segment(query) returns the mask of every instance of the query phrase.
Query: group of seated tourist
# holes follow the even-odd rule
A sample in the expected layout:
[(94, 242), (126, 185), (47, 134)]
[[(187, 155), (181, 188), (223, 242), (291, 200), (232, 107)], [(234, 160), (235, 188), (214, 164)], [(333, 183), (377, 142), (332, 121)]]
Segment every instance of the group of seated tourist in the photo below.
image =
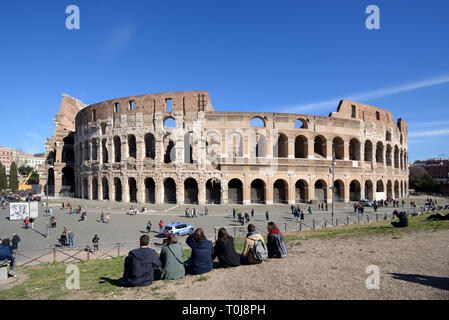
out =
[(176, 235), (169, 235), (159, 255), (152, 249), (148, 247), (150, 239), (147, 234), (140, 236), (140, 248), (130, 251), (125, 259), (123, 276), (122, 281), (124, 285), (135, 286), (146, 286), (151, 284), (153, 280), (167, 279), (174, 280), (183, 278), (186, 274), (195, 275), (211, 272), (214, 266), (213, 261), (218, 257), (218, 266), (224, 268), (236, 267), (242, 265), (260, 264), (268, 258), (286, 258), (287, 250), (283, 236), (275, 223), (269, 222), (267, 227), (268, 235), (266, 244), (262, 235), (257, 232), (253, 224), (248, 224), (248, 233), (246, 237), (242, 254), (237, 253), (234, 246), (234, 238), (230, 236), (225, 228), (220, 228), (215, 245), (205, 237), (203, 229), (199, 228), (185, 240), (191, 250), (191, 256), (184, 262), (182, 245), (178, 243)]

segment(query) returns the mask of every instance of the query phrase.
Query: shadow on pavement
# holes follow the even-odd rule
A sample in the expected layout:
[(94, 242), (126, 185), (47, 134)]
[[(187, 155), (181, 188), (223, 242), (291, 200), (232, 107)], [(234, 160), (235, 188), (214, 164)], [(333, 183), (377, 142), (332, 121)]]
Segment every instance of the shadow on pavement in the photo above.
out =
[(427, 275), (412, 274), (390, 273), (393, 277), (393, 279), (396, 279), (428, 286), (439, 289), (445, 290), (449, 290), (449, 278), (445, 277), (425, 276)]

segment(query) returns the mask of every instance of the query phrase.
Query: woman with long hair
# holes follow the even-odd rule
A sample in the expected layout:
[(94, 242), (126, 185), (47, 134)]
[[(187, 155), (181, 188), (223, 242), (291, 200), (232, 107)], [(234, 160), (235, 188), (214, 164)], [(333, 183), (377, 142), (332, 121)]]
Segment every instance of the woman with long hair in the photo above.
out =
[(169, 279), (174, 280), (183, 278), (185, 275), (185, 270), (183, 260), (183, 252), (182, 245), (178, 243), (177, 236), (171, 233), (167, 238), (164, 246), (163, 246), (159, 257), (161, 261), (161, 279)]
[(211, 241), (205, 237), (204, 232), (202, 228), (197, 228), (194, 233), (190, 235), (186, 240), (187, 245), (191, 247), (192, 249), (191, 257), (186, 261), (185, 265), (187, 273), (193, 275), (206, 273), (211, 271), (213, 266), (212, 257), (214, 253), (214, 249)]
[(267, 238), (268, 258), (285, 258), (287, 255), (287, 250), (285, 242), (283, 237), (277, 225), (273, 222), (269, 222), (267, 226), (268, 235)]
[(214, 260), (217, 256), (221, 267), (227, 268), (231, 267), (240, 266), (240, 257), (235, 250), (234, 243), (234, 238), (228, 234), (227, 230), (223, 227), (218, 230), (218, 237), (214, 247), (214, 253), (211, 260)]

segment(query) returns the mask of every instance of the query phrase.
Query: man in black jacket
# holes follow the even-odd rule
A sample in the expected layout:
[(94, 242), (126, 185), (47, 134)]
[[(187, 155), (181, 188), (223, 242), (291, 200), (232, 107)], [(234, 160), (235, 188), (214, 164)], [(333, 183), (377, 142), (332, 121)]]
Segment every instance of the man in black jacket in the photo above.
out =
[(124, 268), (123, 280), (127, 285), (134, 286), (144, 286), (151, 285), (154, 278), (154, 267), (161, 268), (161, 263), (159, 258), (154, 250), (148, 247), (149, 241), (149, 235), (142, 235), (140, 238), (140, 248), (130, 251), (128, 255), (125, 259)]
[(21, 240), (19, 236), (14, 233), (13, 232), (12, 242), (11, 240), (12, 244), (12, 250), (14, 253), (17, 249), (18, 251), (18, 244)]
[(407, 213), (405, 212), (400, 212), (397, 210), (396, 210), (392, 213), (399, 218), (399, 222), (391, 222), (391, 224), (395, 227), (407, 227), (408, 225), (408, 220)]

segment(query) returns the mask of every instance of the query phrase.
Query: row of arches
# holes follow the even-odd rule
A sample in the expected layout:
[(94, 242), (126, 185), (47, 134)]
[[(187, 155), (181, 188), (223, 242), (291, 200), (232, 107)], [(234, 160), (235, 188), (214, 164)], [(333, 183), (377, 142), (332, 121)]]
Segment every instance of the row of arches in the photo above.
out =
[[(407, 181), (378, 180), (374, 182), (366, 179), (363, 184), (357, 179), (351, 180), (347, 186), (341, 178), (334, 181), (333, 188), (323, 179), (319, 179), (310, 185), (305, 179), (300, 179), (291, 185), (284, 179), (276, 179), (271, 186), (272, 198), (272, 203), (306, 202), (310, 200), (325, 201), (333, 199), (334, 202), (356, 201), (366, 198), (372, 201), (391, 198), (401, 198), (407, 195)], [(222, 186), (218, 179), (208, 179), (204, 186), (200, 186), (194, 178), (185, 179), (182, 186), (178, 186), (173, 178), (166, 178), (163, 182), (162, 203), (177, 203), (181, 201), (187, 204), (198, 204), (200, 188), (205, 188), (205, 204), (221, 204)], [(131, 202), (138, 202), (138, 185), (134, 176), (127, 179), (117, 177), (110, 181), (104, 176), (100, 182), (97, 177), (92, 177), (92, 200), (106, 200), (123, 201), (124, 197), (123, 183), (127, 183), (126, 188), (129, 193), (127, 198)], [(243, 182), (236, 177), (227, 182), (227, 196), (229, 204), (243, 204), (245, 200), (252, 203), (267, 203), (268, 189), (265, 181), (259, 178), (253, 179), (248, 186), (244, 186)], [(144, 203), (156, 203), (156, 185), (153, 178), (149, 177), (144, 180), (143, 189)], [(89, 199), (88, 179), (84, 177), (82, 194), (83, 198)], [(245, 187), (249, 188), (249, 199), (244, 199), (244, 191)], [(183, 199), (178, 199), (179, 195), (179, 187), (183, 188)], [(110, 193), (110, 182), (114, 188), (113, 194)], [(99, 198), (99, 191), (101, 187), (102, 199)], [(289, 191), (294, 191), (294, 199)]]

